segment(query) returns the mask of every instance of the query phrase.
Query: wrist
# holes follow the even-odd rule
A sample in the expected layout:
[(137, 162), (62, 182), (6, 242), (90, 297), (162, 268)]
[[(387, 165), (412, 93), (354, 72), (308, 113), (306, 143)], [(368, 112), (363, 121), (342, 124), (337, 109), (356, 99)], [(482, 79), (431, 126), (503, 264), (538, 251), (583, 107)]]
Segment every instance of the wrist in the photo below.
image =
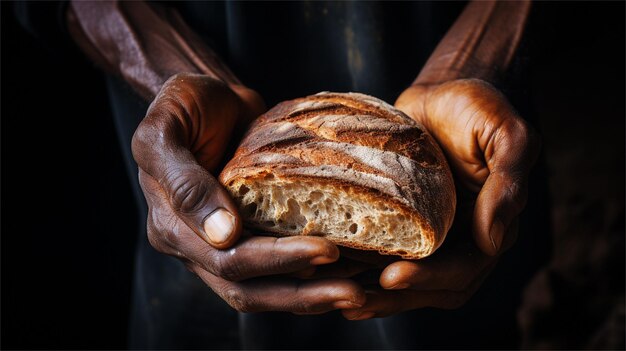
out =
[(530, 11), (531, 5), (529, 0), (509, 2), (485, 1), (471, 1), (439, 44), (423, 68), (415, 82), (422, 84), (434, 84), (462, 78), (477, 78), (492, 82), (496, 82), (507, 70), (519, 46)]
[[(112, 1), (91, 2), (71, 1), (67, 11), (67, 21), (69, 30), (75, 42), (86, 55), (97, 65), (108, 72), (119, 76), (131, 85), (140, 95), (149, 100), (153, 99), (167, 79), (176, 73), (187, 72), (199, 73), (180, 64), (177, 68), (169, 67), (176, 65), (176, 60), (169, 60), (164, 49), (159, 50), (153, 42), (155, 38), (162, 37), (164, 21), (156, 13), (152, 7), (142, 2), (127, 3)], [(161, 40), (163, 45), (165, 40)]]
[(147, 100), (152, 100), (169, 77), (181, 73), (203, 74), (228, 84), (239, 84), (238, 80), (234, 75), (185, 23), (176, 11), (163, 7), (158, 4), (149, 4), (142, 2), (92, 2), (72, 1), (68, 11), (68, 26), (75, 41), (87, 55), (100, 66), (112, 73), (119, 75)]

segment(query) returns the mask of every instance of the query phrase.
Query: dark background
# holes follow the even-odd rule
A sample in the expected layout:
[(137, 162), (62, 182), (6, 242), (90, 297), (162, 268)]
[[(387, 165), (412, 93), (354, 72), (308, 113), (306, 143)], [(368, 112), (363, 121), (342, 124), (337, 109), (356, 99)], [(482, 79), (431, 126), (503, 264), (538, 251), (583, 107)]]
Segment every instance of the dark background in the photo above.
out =
[[(54, 51), (24, 31), (15, 20), (10, 3), (2, 2), (1, 27), (1, 187), (2, 348), (125, 348), (136, 227), (136, 210), (110, 112), (103, 77), (74, 47)], [(554, 251), (552, 260), (526, 289), (520, 315), (525, 347), (624, 348), (624, 42), (624, 2), (580, 3), (537, 3), (528, 34), (526, 75), (536, 127), (542, 134), (550, 195)]]
[(24, 31), (16, 21), (11, 4), (2, 1), (1, 55), (2, 177), (2, 348), (123, 348), (125, 344), (133, 261), (132, 254), (137, 236), (136, 209), (108, 105), (108, 97), (102, 74), (85, 59), (77, 49), (53, 50)]

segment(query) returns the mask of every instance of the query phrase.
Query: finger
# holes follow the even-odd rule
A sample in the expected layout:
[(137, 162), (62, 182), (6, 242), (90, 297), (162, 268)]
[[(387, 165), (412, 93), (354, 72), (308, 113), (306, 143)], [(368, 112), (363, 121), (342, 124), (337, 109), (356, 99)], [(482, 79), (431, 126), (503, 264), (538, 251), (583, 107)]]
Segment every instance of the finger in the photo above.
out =
[[(227, 193), (216, 180), (206, 173), (203, 181), (189, 173), (180, 177), (190, 179), (189, 183), (185, 185), (186, 189), (175, 190), (172, 196), (180, 198), (172, 198), (165, 189), (151, 176), (140, 168), (139, 177), (144, 193), (159, 194), (159, 209), (163, 210), (167, 208), (168, 216), (180, 218), (184, 223), (196, 236), (212, 246), (219, 249), (230, 247), (241, 236), (242, 224), (235, 206)], [(188, 201), (187, 203), (195, 202), (191, 211), (175, 204), (177, 200)], [(208, 213), (203, 220), (204, 213)], [(184, 196), (188, 199), (180, 199)]]
[(218, 164), (226, 146), (228, 137), (232, 131), (238, 111), (236, 95), (221, 83), (195, 75), (177, 75), (167, 81), (150, 107), (146, 116), (136, 131), (132, 143), (133, 154), (140, 168), (155, 179), (167, 195), (169, 204), (177, 214), (193, 231), (207, 242), (217, 248), (225, 248), (231, 246), (239, 237), (242, 225), (236, 206), (227, 192), (207, 170), (213, 168)]
[(364, 320), (364, 319), (385, 317), (406, 311), (422, 308), (430, 307), (444, 309), (454, 309), (460, 307), (467, 301), (468, 297), (466, 292), (458, 292), (441, 290), (431, 291), (424, 291), (402, 290), (394, 291), (374, 290), (367, 292), (366, 299), (366, 303), (363, 307), (355, 309), (347, 309), (341, 312), (345, 318), (351, 320)]
[(493, 262), (485, 268), (466, 290), (461, 291), (439, 290), (427, 290), (423, 291), (415, 290), (391, 290), (375, 289), (367, 290), (366, 304), (359, 308), (353, 309), (349, 309), (342, 311), (343, 316), (350, 320), (360, 320), (378, 317), (385, 317), (402, 312), (422, 308), (430, 307), (444, 309), (455, 309), (464, 305), (473, 295), (489, 274), (495, 265)]
[[(333, 244), (319, 237), (287, 237), (281, 238), (256, 236), (256, 237), (248, 238), (227, 251), (210, 249), (205, 251), (201, 249), (194, 251), (193, 260), (200, 263), (219, 276), (230, 281), (238, 281), (254, 277), (300, 272), (309, 270), (317, 266), (333, 262), (339, 258), (338, 250)], [(193, 242), (183, 246), (183, 250), (193, 249)]]
[(452, 309), (457, 308), (463, 304), (466, 300), (466, 294), (463, 292), (456, 292), (440, 290), (430, 291), (424, 291), (402, 290), (395, 291), (375, 290), (368, 290), (366, 297), (366, 304), (360, 308), (354, 309), (347, 309), (341, 312), (345, 318), (351, 320), (359, 320), (384, 317), (409, 310), (430, 307), (445, 309)]
[(486, 267), (496, 260), (497, 258), (483, 254), (472, 242), (457, 242), (454, 246), (425, 259), (414, 261), (405, 260), (396, 262), (386, 267), (380, 276), (379, 283), (382, 288), (392, 290), (404, 289), (427, 290), (439, 290), (464, 291)]
[(495, 129), (485, 150), (485, 157), (489, 171), (489, 175), (479, 193), (474, 211), (473, 232), (477, 246), (485, 253), (489, 255), (496, 255), (501, 250), (504, 235), (514, 218), (518, 216), (525, 206), (527, 198), (527, 178), (531, 168), (535, 161), (538, 153), (538, 142), (532, 131), (523, 120), (511, 114)]
[(410, 89), (406, 89), (397, 99), (394, 105), (396, 108), (402, 111), (415, 120), (421, 123), (424, 123), (424, 112), (423, 107), (428, 91), (428, 87), (421, 85), (413, 85)]
[(185, 223), (181, 221), (167, 204), (167, 200), (163, 191), (159, 191), (157, 182), (148, 175), (143, 175), (142, 180), (142, 186), (146, 189), (145, 193), (149, 196), (151, 205), (149, 213), (149, 238), (152, 245), (160, 251), (172, 255), (185, 258), (199, 265), (208, 271), (227, 280), (236, 281), (260, 276), (290, 273), (308, 269), (314, 266), (326, 264), (336, 261), (339, 257), (339, 249), (325, 238), (308, 236), (284, 237), (249, 236), (244, 238), (229, 250), (218, 250), (207, 244), (192, 231)]
[(365, 293), (359, 285), (349, 280), (341, 279), (327, 279), (310, 281), (286, 278), (261, 278), (235, 283), (224, 280), (203, 270), (199, 266), (195, 266), (194, 271), (200, 278), (231, 306), (241, 312), (253, 312), (276, 311), (290, 312), (300, 314), (318, 314), (337, 309), (354, 308), (361, 307), (365, 302)]

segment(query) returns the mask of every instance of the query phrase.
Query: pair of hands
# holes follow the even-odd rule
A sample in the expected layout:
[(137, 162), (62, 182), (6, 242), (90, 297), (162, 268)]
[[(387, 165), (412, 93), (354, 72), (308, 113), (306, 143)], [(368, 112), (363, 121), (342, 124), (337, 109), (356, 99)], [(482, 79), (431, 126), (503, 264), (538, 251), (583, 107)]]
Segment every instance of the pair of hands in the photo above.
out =
[(265, 110), (262, 100), (255, 92), (239, 85), (229, 85), (208, 76), (181, 74), (169, 79), (156, 97), (133, 139), (133, 154), (139, 166), (139, 179), (149, 206), (148, 235), (151, 245), (160, 252), (177, 257), (212, 289), (236, 310), (245, 312), (284, 311), (300, 314), (316, 314), (340, 309), (346, 318), (356, 320), (385, 316), (422, 307), (455, 308), (465, 303), (477, 289), (495, 264), (499, 255), (513, 244), (516, 234), (516, 218), (525, 205), (528, 173), (538, 154), (538, 139), (500, 93), (489, 84), (476, 80), (457, 80), (433, 86), (414, 85), (401, 94), (396, 103), (397, 107), (422, 124), (437, 140), (446, 154), (457, 182), (458, 204), (455, 222), (443, 246), (432, 256), (418, 261), (398, 260), (380, 256), (378, 265), (362, 263), (358, 253), (346, 251), (347, 259), (334, 244), (320, 237), (291, 237), (279, 238), (243, 234), (242, 222), (234, 202), (214, 177), (230, 143), (237, 141), (249, 122)]

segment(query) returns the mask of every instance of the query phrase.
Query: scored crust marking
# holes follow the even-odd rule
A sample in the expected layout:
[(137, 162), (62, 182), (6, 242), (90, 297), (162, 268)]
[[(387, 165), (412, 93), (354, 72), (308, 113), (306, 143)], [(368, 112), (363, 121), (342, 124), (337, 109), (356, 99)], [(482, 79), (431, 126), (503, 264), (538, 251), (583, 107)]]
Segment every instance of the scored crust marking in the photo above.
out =
[[(280, 164), (274, 171), (281, 174), (292, 174), (299, 172), (306, 175), (324, 178), (335, 176), (359, 186), (373, 188), (392, 197), (397, 201), (414, 208), (421, 213), (428, 211), (440, 213), (447, 197), (445, 188), (441, 187), (439, 169), (422, 168), (419, 163), (411, 159), (393, 152), (340, 142), (322, 141), (307, 141), (289, 147), (270, 151), (260, 152), (254, 155), (244, 157), (241, 161), (236, 161), (241, 168), (256, 167), (269, 167)], [(438, 223), (437, 219), (428, 224), (436, 228), (445, 228), (447, 223)], [(423, 191), (428, 191), (435, 195), (430, 202), (426, 202)], [(427, 190), (427, 182), (435, 184), (435, 188)], [(225, 177), (226, 183), (235, 174)], [(317, 173), (312, 171), (319, 168)], [(370, 174), (376, 177), (365, 176)]]
[(306, 98), (297, 99), (280, 103), (270, 111), (259, 118), (258, 122), (263, 123), (269, 122), (288, 121), (305, 118), (325, 112), (334, 112), (348, 115), (359, 113), (381, 117), (390, 121), (401, 124), (422, 126), (420, 124), (384, 101), (379, 99), (362, 94), (356, 93), (346, 93), (342, 94), (323, 92)]
[(267, 150), (273, 150), (286, 147), (295, 144), (317, 138), (316, 134), (306, 130), (291, 122), (282, 122), (278, 125), (272, 123), (259, 125), (252, 131), (245, 136), (234, 156), (237, 157), (255, 152), (261, 152)]
[(400, 124), (390, 121), (388, 119), (377, 116), (362, 114), (357, 115), (335, 114), (328, 114), (324, 115), (319, 115), (306, 119), (295, 121), (299, 126), (311, 130), (318, 128), (329, 131), (333, 131), (335, 135), (344, 132), (358, 132), (377, 133), (384, 132), (391, 133), (405, 131), (416, 127), (415, 126)]
[(224, 184), (228, 184), (234, 179), (238, 177), (249, 178), (258, 174), (265, 173), (267, 169), (273, 165), (281, 164), (272, 170), (280, 176), (285, 175), (293, 175), (300, 174), (315, 178), (339, 179), (348, 182), (353, 185), (357, 185), (374, 189), (396, 199), (400, 202), (408, 206), (413, 205), (403, 194), (399, 185), (392, 179), (386, 176), (372, 172), (370, 173), (348, 168), (342, 165), (323, 164), (323, 165), (310, 163), (300, 158), (290, 154), (266, 152), (245, 156), (237, 167), (226, 170), (222, 174), (220, 179)]
[(449, 209), (449, 204), (455, 202), (453, 182), (441, 150), (428, 134), (424, 132), (421, 125), (383, 101), (366, 95), (352, 93), (346, 94), (322, 93), (313, 96), (281, 103), (255, 121), (232, 159), (219, 177), (221, 182), (227, 186), (237, 179), (252, 179), (272, 172), (277, 178), (326, 180), (332, 184), (341, 183), (385, 196), (391, 201), (413, 209), (419, 216), (420, 222), (430, 227), (433, 250), (440, 244), (452, 221), (455, 208)]
[[(373, 147), (384, 150), (396, 152), (420, 162), (425, 167), (438, 167), (446, 162), (438, 145), (429, 139), (433, 139), (424, 132), (424, 127), (390, 105), (383, 101), (366, 95), (355, 93), (342, 94), (326, 92), (304, 98), (281, 103), (260, 117), (251, 128), (252, 133), (260, 125), (264, 125), (286, 121), (296, 124), (323, 138)], [(319, 121), (327, 123), (321, 123), (321, 128), (315, 128)], [(429, 144), (424, 149), (423, 144)]]
[(238, 153), (248, 153), (286, 147), (317, 138), (333, 141), (346, 142), (358, 145), (372, 147), (380, 150), (396, 152), (417, 161), (424, 167), (440, 167), (440, 161), (431, 149), (420, 147), (420, 143), (425, 137), (424, 132), (415, 126), (398, 124), (376, 116), (360, 115), (337, 115), (333, 114), (289, 121), (270, 121), (259, 125), (244, 138)]
[(415, 125), (419, 123), (412, 119), (383, 100), (363, 94), (357, 93), (339, 93), (321, 92), (311, 97), (311, 98), (323, 101), (330, 100), (352, 108), (369, 112), (369, 114), (379, 114), (383, 117), (397, 123)]

